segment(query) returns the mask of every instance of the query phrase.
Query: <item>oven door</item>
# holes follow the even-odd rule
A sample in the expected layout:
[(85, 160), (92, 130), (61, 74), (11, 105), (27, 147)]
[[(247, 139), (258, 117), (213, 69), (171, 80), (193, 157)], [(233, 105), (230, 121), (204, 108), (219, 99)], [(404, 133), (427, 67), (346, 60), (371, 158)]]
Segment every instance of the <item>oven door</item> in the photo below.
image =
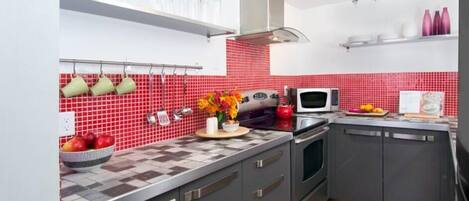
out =
[(297, 94), (297, 112), (326, 112), (331, 111), (331, 89), (298, 89)]
[(326, 126), (319, 129), (297, 136), (292, 143), (292, 201), (299, 201), (311, 192), (326, 179), (327, 171), (327, 133), (330, 128)]

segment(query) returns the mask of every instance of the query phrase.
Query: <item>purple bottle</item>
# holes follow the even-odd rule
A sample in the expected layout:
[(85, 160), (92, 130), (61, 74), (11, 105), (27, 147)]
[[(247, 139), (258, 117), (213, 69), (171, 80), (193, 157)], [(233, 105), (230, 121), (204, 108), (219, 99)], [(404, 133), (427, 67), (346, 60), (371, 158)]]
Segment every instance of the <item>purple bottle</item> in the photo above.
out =
[(451, 34), (451, 26), (450, 19), (447, 6), (446, 8), (445, 6), (443, 9), (441, 20), (441, 29), (440, 34)]
[(436, 11), (434, 16), (433, 27), (433, 35), (440, 35), (441, 33), (441, 23), (442, 25), (441, 21), (440, 12), (438, 11)]
[(433, 29), (432, 25), (432, 21), (430, 13), (431, 12), (427, 9), (426, 8), (423, 20), (422, 29), (422, 36), (428, 36), (432, 35), (432, 29)]

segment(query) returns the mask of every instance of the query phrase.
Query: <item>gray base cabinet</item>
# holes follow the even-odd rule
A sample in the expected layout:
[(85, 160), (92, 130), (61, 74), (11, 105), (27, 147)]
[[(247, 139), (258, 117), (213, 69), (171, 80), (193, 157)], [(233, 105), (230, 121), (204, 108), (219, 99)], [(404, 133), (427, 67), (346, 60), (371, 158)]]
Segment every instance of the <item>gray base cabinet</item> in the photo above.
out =
[(384, 135), (383, 175), (384, 201), (450, 201), (452, 198), (448, 190), (450, 173), (448, 145), (447, 139), (448, 135), (440, 132), (417, 130), (384, 128)]
[(365, 200), (382, 201), (451, 201), (455, 199), (451, 191), (453, 174), (450, 167), (451, 163), (450, 158), (448, 133), (422, 130), (388, 128), (334, 124), (330, 136), (330, 151), (329, 192), (332, 199), (339, 201), (361, 201)]
[(278, 147), (255, 156), (242, 162), (243, 172), (243, 201), (290, 201), (290, 148), (289, 144), (285, 144)]
[(174, 190), (151, 199), (147, 201), (290, 201), (291, 192), (290, 177), (291, 166), (290, 165), (290, 143), (286, 143), (281, 145), (247, 159), (187, 184)]
[(329, 151), (329, 168), (329, 181), (330, 185), (329, 189), (331, 198), (342, 201), (378, 201), (382, 199), (382, 161), (381, 128), (377, 127), (357, 126), (332, 125), (329, 137), (330, 142)]
[(238, 201), (242, 200), (242, 179), (241, 164), (236, 164), (232, 166), (219, 171), (200, 179), (186, 185), (180, 188), (180, 201), (191, 201), (195, 200), (200, 201)]

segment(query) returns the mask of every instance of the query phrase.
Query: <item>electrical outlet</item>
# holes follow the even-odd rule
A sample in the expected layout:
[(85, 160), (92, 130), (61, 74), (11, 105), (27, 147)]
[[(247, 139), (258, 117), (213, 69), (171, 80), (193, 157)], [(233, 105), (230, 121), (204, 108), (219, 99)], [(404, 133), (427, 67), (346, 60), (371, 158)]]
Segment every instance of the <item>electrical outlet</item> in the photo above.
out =
[(59, 136), (65, 136), (74, 135), (75, 133), (75, 112), (60, 112), (59, 115), (59, 126), (58, 133), (59, 131)]

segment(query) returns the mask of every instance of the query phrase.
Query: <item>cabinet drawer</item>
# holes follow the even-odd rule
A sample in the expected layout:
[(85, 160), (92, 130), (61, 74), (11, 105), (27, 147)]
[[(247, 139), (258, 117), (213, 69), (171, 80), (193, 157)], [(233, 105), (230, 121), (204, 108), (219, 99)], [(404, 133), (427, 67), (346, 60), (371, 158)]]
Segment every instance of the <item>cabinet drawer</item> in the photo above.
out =
[(244, 201), (258, 200), (259, 201), (290, 201), (290, 144), (287, 143), (283, 145), (257, 155), (244, 161), (242, 165), (243, 169), (243, 177)]
[(156, 197), (152, 198), (146, 201), (179, 201), (179, 190), (177, 189), (170, 191)]
[(236, 164), (209, 175), (205, 177), (190, 183), (180, 188), (180, 200), (183, 201), (238, 201), (242, 200), (242, 186), (241, 179), (242, 175), (241, 168), (241, 164)]

